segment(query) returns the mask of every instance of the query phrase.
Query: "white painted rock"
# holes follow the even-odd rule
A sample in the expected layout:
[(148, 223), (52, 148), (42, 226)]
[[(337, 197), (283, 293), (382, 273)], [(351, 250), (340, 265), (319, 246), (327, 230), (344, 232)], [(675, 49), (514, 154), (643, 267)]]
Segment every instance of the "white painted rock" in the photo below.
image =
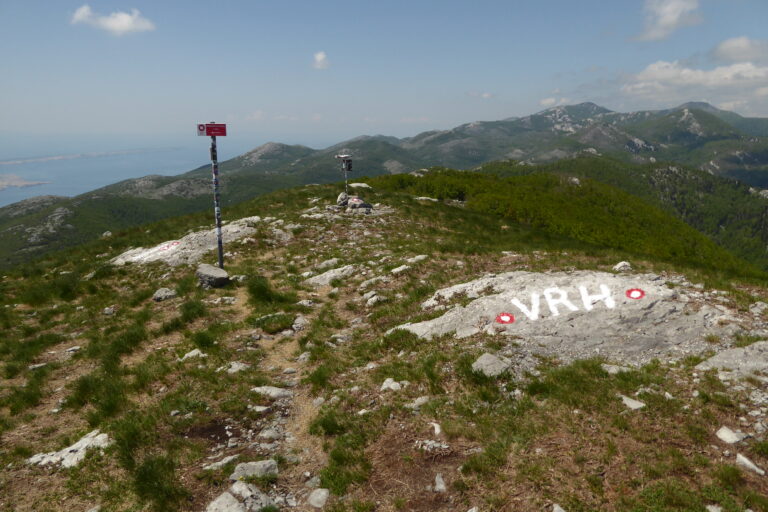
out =
[(312, 491), (307, 499), (307, 503), (312, 507), (320, 509), (324, 507), (329, 497), (330, 493), (329, 489), (319, 488)]
[[(501, 338), (508, 337), (517, 343), (516, 352), (557, 357), (565, 363), (597, 355), (628, 366), (645, 364), (656, 358), (675, 360), (691, 353), (700, 353), (712, 348), (705, 340), (708, 333), (727, 338), (741, 327), (738, 313), (722, 305), (694, 307), (682, 287), (670, 288), (665, 284), (668, 279), (652, 274), (617, 274), (593, 271), (545, 272), (512, 271), (485, 277), (439, 290), (421, 305), (424, 310), (446, 310), (441, 316), (416, 323), (405, 323), (395, 328), (407, 330), (425, 339), (451, 334), (460, 339), (483, 333)], [(459, 298), (472, 300), (468, 304), (454, 302)]]
[(97, 429), (89, 433), (74, 444), (57, 452), (42, 453), (34, 455), (27, 460), (28, 464), (44, 466), (45, 465), (59, 465), (65, 468), (77, 466), (85, 457), (88, 449), (101, 449), (110, 445), (111, 441), (106, 433), (102, 433)]

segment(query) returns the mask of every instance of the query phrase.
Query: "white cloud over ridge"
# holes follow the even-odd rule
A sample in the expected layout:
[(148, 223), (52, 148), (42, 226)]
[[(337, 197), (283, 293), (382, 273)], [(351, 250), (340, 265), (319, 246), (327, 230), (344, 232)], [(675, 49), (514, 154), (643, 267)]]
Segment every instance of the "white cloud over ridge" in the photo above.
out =
[(702, 19), (697, 12), (699, 5), (699, 0), (645, 0), (644, 9), (646, 16), (644, 32), (637, 39), (643, 41), (656, 41), (665, 39), (679, 28), (699, 23)]
[(313, 56), (313, 68), (320, 70), (328, 68), (330, 64), (327, 55), (324, 51), (318, 51)]
[(555, 97), (550, 97), (540, 100), (539, 103), (540, 105), (546, 108), (562, 105), (569, 103), (571, 99), (563, 97), (559, 98)]
[(760, 93), (768, 89), (768, 66), (762, 66), (749, 62), (739, 62), (710, 69), (697, 69), (685, 66), (678, 61), (658, 61), (649, 65), (638, 73), (624, 77), (621, 91), (625, 96), (639, 100), (648, 104), (656, 104), (662, 97), (666, 103), (684, 102), (694, 100), (704, 100), (716, 104), (739, 110), (747, 115), (764, 115), (768, 109), (767, 98)]
[(78, 24), (83, 23), (107, 31), (116, 36), (121, 36), (129, 33), (138, 32), (151, 31), (156, 28), (153, 22), (148, 19), (143, 17), (138, 9), (132, 9), (130, 13), (119, 11), (114, 12), (108, 15), (97, 15), (87, 3), (76, 10), (71, 19), (71, 24)]
[(728, 39), (722, 42), (713, 50), (712, 54), (717, 60), (725, 62), (737, 62), (768, 63), (768, 40), (761, 40), (751, 39), (745, 36)]

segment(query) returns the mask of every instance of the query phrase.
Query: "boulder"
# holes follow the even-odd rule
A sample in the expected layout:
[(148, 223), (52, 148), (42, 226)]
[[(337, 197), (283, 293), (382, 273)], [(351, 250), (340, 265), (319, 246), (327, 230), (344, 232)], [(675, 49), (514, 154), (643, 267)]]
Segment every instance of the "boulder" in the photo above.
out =
[(630, 263), (626, 261), (622, 261), (617, 264), (613, 267), (613, 270), (617, 272), (628, 272), (632, 271), (632, 267)]
[(258, 511), (270, 506), (275, 505), (271, 498), (254, 485), (241, 481), (237, 481), (230, 487), (229, 492), (233, 495), (243, 500), (247, 511)]
[(475, 372), (480, 373), (488, 377), (496, 377), (507, 371), (511, 367), (511, 362), (505, 358), (501, 358), (489, 353), (483, 353), (472, 365), (472, 370)]
[(341, 192), (337, 197), (336, 204), (339, 206), (346, 206), (348, 202), (349, 198), (348, 194), (345, 192)]
[(248, 477), (253, 477), (257, 478), (269, 475), (274, 475), (278, 474), (278, 466), (276, 461), (272, 459), (253, 462), (241, 463), (237, 465), (234, 471), (229, 477), (230, 480), (235, 481)]
[(178, 297), (176, 291), (168, 288), (163, 287), (158, 289), (154, 294), (152, 298), (155, 302), (160, 302)]
[(697, 370), (705, 370), (715, 369), (732, 378), (740, 378), (749, 376), (753, 374), (760, 375), (768, 370), (768, 341), (760, 341), (744, 347), (734, 348), (726, 350), (700, 363), (696, 367)]
[(225, 270), (209, 264), (200, 264), (197, 269), (196, 275), (200, 283), (203, 288), (216, 288), (226, 286), (229, 282), (229, 275)]
[(220, 495), (212, 502), (208, 506), (205, 510), (205, 512), (246, 512), (246, 508), (231, 494), (226, 491)]
[(258, 387), (254, 387), (251, 391), (267, 396), (273, 399), (289, 398), (293, 396), (293, 392), (287, 389), (270, 386), (262, 386)]
[(741, 432), (736, 432), (725, 426), (723, 426), (716, 432), (716, 436), (722, 441), (728, 444), (733, 444), (737, 443), (741, 441), (747, 437), (747, 435)]
[(59, 465), (65, 468), (77, 466), (85, 457), (88, 450), (93, 448), (100, 449), (109, 446), (111, 443), (107, 434), (102, 433), (98, 430), (93, 430), (74, 444), (57, 452), (41, 453), (33, 456), (27, 459), (27, 463), (33, 465)]
[(315, 287), (329, 286), (333, 280), (346, 278), (352, 275), (356, 272), (356, 267), (353, 265), (348, 265), (330, 270), (316, 276), (310, 278), (304, 281), (305, 284)]
[(312, 507), (320, 509), (324, 507), (329, 497), (330, 493), (329, 489), (319, 488), (312, 491), (307, 499), (307, 503)]

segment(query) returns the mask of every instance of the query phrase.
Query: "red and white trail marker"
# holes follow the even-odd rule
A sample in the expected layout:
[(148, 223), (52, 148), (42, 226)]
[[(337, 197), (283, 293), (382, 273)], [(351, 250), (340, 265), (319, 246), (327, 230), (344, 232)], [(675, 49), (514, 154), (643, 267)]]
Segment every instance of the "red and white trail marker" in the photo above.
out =
[(227, 136), (226, 124), (216, 123), (198, 123), (197, 126), (197, 136)]
[(495, 319), (497, 323), (506, 324), (510, 324), (515, 322), (515, 318), (512, 314), (506, 313), (500, 313)]

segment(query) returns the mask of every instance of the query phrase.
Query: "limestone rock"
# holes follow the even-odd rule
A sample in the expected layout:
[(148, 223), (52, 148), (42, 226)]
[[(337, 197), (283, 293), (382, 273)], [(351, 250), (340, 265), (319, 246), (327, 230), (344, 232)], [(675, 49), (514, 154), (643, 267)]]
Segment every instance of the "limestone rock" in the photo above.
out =
[(241, 463), (237, 465), (234, 471), (229, 477), (229, 479), (234, 481), (249, 477), (261, 477), (273, 474), (278, 474), (278, 466), (276, 461), (272, 459), (265, 460), (254, 462)]
[(333, 280), (346, 278), (352, 275), (356, 272), (356, 267), (353, 265), (348, 265), (330, 270), (316, 276), (310, 278), (304, 281), (305, 284), (315, 287), (329, 286)]
[(243, 482), (238, 480), (232, 484), (229, 491), (232, 495), (243, 500), (247, 511), (258, 511), (266, 507), (274, 505), (274, 503), (271, 498), (264, 493), (257, 487), (255, 485)]
[(435, 478), (435, 483), (433, 488), (434, 492), (440, 493), (444, 493), (448, 490), (447, 489), (446, 485), (441, 473), (437, 473), (436, 477)]
[(754, 472), (761, 476), (765, 476), (765, 471), (756, 465), (749, 459), (745, 456), (739, 453), (738, 452), (736, 459), (736, 463), (741, 466)]
[(385, 391), (389, 390), (394, 391), (398, 391), (402, 388), (401, 384), (395, 381), (391, 378), (387, 378), (382, 385), (380, 389), (380, 391)]
[(617, 272), (628, 272), (632, 271), (632, 267), (630, 263), (626, 261), (622, 261), (615, 265), (612, 269)]
[(342, 207), (347, 205), (349, 198), (348, 194), (345, 192), (341, 192), (337, 197), (337, 198), (336, 202), (337, 206), (342, 206)]
[(86, 454), (89, 449), (100, 449), (109, 446), (111, 442), (107, 434), (101, 433), (98, 429), (90, 432), (74, 444), (57, 452), (41, 453), (35, 455), (26, 460), (28, 464), (42, 466), (52, 464), (67, 468), (76, 466), (85, 458)]
[(395, 268), (390, 271), (393, 275), (398, 275), (410, 269), (411, 267), (407, 265), (402, 265), (400, 266)]
[(205, 512), (246, 512), (245, 507), (231, 494), (225, 491), (209, 504)]
[(270, 386), (261, 386), (252, 388), (251, 391), (267, 396), (272, 399), (276, 399), (289, 398), (293, 396), (293, 392), (287, 389)]
[(624, 395), (618, 394), (625, 406), (632, 410), (638, 410), (645, 407), (647, 405), (640, 401), (631, 398)]
[(177, 360), (181, 362), (192, 358), (207, 358), (208, 356), (199, 349), (193, 349), (193, 350), (187, 353), (182, 357)]
[(208, 264), (200, 264), (197, 269), (196, 275), (201, 285), (205, 288), (216, 288), (226, 286), (229, 282), (229, 275), (224, 269)]
[(747, 437), (747, 435), (741, 432), (736, 432), (725, 426), (723, 426), (716, 432), (716, 436), (722, 441), (728, 444), (733, 444), (737, 443), (741, 441)]
[(496, 377), (502, 374), (510, 368), (511, 362), (505, 358), (501, 358), (489, 353), (483, 353), (472, 365), (472, 370), (475, 372), (480, 373), (488, 377)]
[(160, 302), (178, 297), (176, 291), (168, 288), (159, 288), (154, 294), (152, 298), (155, 302)]
[(224, 458), (217, 462), (212, 463), (207, 465), (202, 468), (204, 470), (217, 470), (232, 462), (237, 459), (238, 459), (239, 455), (235, 454)]
[(320, 509), (324, 507), (330, 495), (329, 489), (319, 488), (312, 491), (307, 499), (307, 503), (312, 507)]
[(747, 377), (753, 374), (759, 374), (768, 371), (768, 341), (760, 341), (744, 347), (729, 349), (719, 353), (696, 366), (696, 370), (702, 370), (717, 369), (733, 378)]

